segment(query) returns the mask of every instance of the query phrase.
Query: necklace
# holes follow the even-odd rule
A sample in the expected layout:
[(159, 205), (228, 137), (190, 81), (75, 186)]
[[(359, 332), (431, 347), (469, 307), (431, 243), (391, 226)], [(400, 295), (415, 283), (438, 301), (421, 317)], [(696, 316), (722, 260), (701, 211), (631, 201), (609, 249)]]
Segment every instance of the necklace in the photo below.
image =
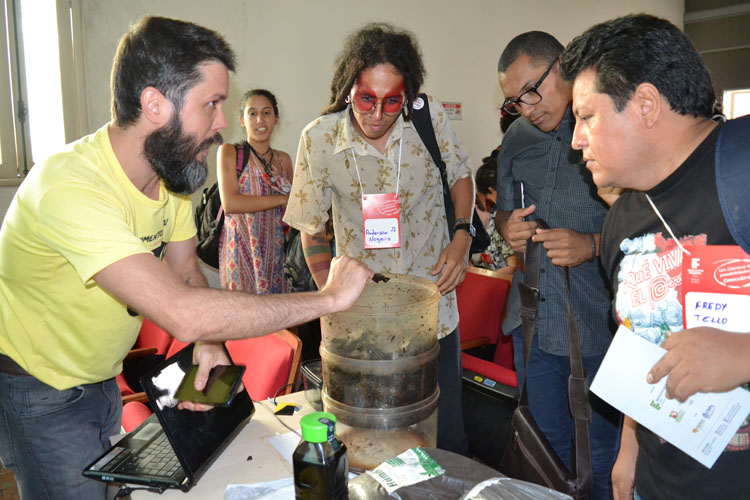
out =
[[(253, 154), (253, 160), (259, 171), (262, 163), (264, 172), (261, 177), (277, 192), (288, 195), (291, 189), (291, 183), (285, 178), (281, 169), (280, 168), (278, 176), (273, 166), (274, 157), (278, 158), (278, 155), (274, 151), (269, 149), (271, 152), (271, 158), (267, 163), (264, 158), (256, 152), (254, 148), (248, 144), (248, 145)], [(277, 163), (281, 166), (280, 159)]]
[[(275, 172), (273, 168), (274, 153), (271, 147), (264, 153), (260, 154), (248, 143), (249, 148), (262, 165), (266, 174), (273, 178)], [(264, 157), (269, 154), (269, 151), (271, 155), (268, 161)]]

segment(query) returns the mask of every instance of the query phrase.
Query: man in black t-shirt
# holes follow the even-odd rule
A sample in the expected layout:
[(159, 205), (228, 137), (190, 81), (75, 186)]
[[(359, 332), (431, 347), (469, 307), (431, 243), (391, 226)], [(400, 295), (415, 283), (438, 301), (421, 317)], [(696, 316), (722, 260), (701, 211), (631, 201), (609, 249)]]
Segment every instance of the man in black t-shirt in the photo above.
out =
[[(599, 24), (570, 42), (561, 61), (563, 76), (573, 83), (573, 109), (577, 122), (571, 145), (580, 150), (598, 188), (614, 186), (629, 189), (611, 206), (602, 231), (601, 259), (614, 289), (614, 309), (617, 320), (639, 335), (662, 346), (668, 352), (651, 370), (647, 379), (654, 384), (668, 374), (667, 396), (682, 401), (697, 392), (722, 392), (750, 382), (750, 335), (707, 328), (682, 329), (682, 305), (678, 302), (683, 245), (737, 245), (737, 240), (748, 237), (727, 226), (724, 212), (726, 189), (718, 190), (714, 160), (721, 123), (713, 118), (715, 98), (708, 70), (687, 37), (667, 21), (644, 15), (634, 15)], [(621, 447), (612, 475), (615, 499), (708, 498), (750, 498), (744, 475), (750, 468), (750, 427), (747, 420), (710, 470), (625, 416)], [(639, 270), (648, 270), (638, 276), (644, 281), (642, 289), (652, 291), (644, 305), (635, 294), (632, 277)]]

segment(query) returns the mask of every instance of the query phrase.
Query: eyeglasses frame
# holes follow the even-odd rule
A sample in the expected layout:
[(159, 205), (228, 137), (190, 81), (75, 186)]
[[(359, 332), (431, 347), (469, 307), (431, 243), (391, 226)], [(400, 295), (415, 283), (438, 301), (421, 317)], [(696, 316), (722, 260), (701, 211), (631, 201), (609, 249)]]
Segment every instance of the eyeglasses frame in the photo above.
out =
[(383, 100), (389, 98), (389, 97), (384, 98), (379, 100), (377, 98), (373, 105), (372, 109), (368, 111), (362, 111), (358, 110), (354, 103), (354, 98), (351, 99), (351, 106), (353, 111), (359, 114), (364, 115), (370, 115), (374, 114), (376, 108), (380, 104), (382, 114), (388, 116), (396, 116), (402, 112), (404, 108), (407, 104), (407, 100), (405, 96), (403, 96), (403, 102), (401, 106), (398, 111), (394, 112), (386, 112), (383, 106)]
[[(558, 61), (556, 57), (534, 85), (519, 95), (518, 97), (505, 99), (500, 109), (511, 115), (520, 115), (520, 111), (517, 106), (522, 103), (529, 105), (533, 105), (537, 104), (543, 100), (543, 96), (538, 91), (538, 89), (544, 81)], [(529, 103), (523, 100), (523, 96), (531, 92), (533, 92), (539, 96), (539, 100), (533, 103)]]

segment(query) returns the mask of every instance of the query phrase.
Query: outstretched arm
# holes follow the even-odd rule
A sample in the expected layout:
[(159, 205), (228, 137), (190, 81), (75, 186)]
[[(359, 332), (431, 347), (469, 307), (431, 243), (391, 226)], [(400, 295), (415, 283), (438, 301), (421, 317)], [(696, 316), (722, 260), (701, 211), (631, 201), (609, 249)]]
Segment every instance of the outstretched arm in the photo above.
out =
[(190, 286), (174, 271), (151, 254), (141, 253), (117, 261), (95, 275), (94, 280), (107, 291), (183, 341), (187, 342), (244, 338), (262, 335), (312, 320), (324, 315), (348, 309), (358, 298), (373, 273), (363, 264), (344, 255), (333, 260), (327, 284), (318, 292), (266, 295), (258, 295)]

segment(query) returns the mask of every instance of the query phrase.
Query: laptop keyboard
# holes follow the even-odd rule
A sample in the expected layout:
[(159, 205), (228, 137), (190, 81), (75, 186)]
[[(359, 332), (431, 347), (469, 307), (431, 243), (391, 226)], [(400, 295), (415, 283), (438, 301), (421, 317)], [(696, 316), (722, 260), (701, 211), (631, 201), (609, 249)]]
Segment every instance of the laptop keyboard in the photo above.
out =
[(165, 477), (174, 477), (181, 469), (180, 464), (165, 434), (163, 433), (145, 447), (136, 453), (130, 456), (117, 467), (117, 472), (123, 473), (138, 474)]

